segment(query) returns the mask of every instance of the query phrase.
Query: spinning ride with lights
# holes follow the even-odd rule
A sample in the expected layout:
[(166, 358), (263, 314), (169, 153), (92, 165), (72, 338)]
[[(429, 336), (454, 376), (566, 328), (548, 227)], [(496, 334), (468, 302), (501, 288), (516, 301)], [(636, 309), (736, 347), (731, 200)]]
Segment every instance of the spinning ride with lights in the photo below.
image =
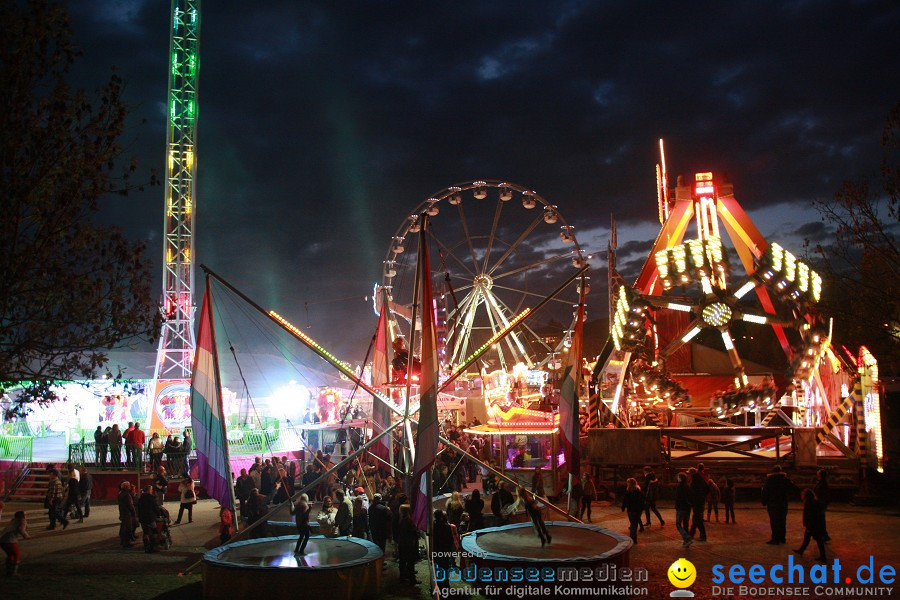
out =
[[(790, 379), (800, 390), (813, 386), (819, 364), (829, 351), (830, 331), (815, 307), (821, 296), (822, 278), (806, 263), (776, 243), (767, 243), (738, 203), (731, 184), (714, 178), (713, 173), (697, 173), (688, 185), (680, 179), (671, 199), (661, 176), (659, 194), (661, 231), (634, 287), (620, 285), (613, 295), (615, 307), (610, 335), (626, 366), (622, 380), (631, 379), (635, 396), (644, 401), (674, 403), (686, 391), (671, 379), (670, 363), (678, 350), (700, 336), (709, 344), (717, 338), (727, 352), (734, 374), (734, 392), (739, 392), (751, 385), (733, 331), (737, 322), (749, 323), (748, 327), (771, 327), (790, 369)], [(733, 246), (744, 274), (735, 276), (722, 237), (723, 230)], [(692, 221), (696, 224), (696, 238), (685, 241), (685, 235)], [(620, 385), (611, 408), (618, 409), (624, 386)], [(763, 404), (774, 404), (773, 394), (766, 394)]]
[[(381, 287), (386, 291), (390, 308), (392, 337), (403, 335), (410, 328), (414, 291), (416, 244), (423, 214), (429, 218), (428, 238), (432, 253), (437, 295), (437, 312), (442, 368), (451, 370), (509, 325), (514, 318), (546, 295), (570, 275), (585, 265), (588, 258), (559, 209), (533, 191), (514, 183), (493, 180), (466, 182), (444, 189), (420, 203), (396, 230), (386, 253)], [(481, 365), (489, 370), (511, 371), (518, 363), (536, 369), (554, 362), (555, 354), (567, 340), (564, 334), (557, 342), (549, 343), (523, 322), (481, 357)], [(555, 304), (571, 307), (577, 303), (576, 295), (570, 300), (554, 298)]]

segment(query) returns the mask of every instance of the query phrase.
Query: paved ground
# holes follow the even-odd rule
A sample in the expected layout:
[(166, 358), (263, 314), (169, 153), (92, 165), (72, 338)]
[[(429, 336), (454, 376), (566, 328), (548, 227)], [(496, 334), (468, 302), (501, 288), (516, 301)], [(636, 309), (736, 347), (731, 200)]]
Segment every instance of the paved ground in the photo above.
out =
[[(203, 500), (194, 509), (194, 523), (172, 527), (173, 549), (148, 556), (139, 546), (123, 551), (118, 544), (117, 508), (113, 505), (96, 506), (85, 524), (73, 524), (66, 530), (46, 531), (46, 512), (34, 505), (27, 505), (33, 539), (20, 542), (23, 559), (20, 578), (8, 579), (0, 576), (0, 596), (11, 598), (59, 598), (61, 594), (80, 597), (175, 598), (199, 598), (202, 592), (199, 575), (179, 576), (207, 550), (217, 545), (217, 503)], [(631, 597), (667, 598), (673, 589), (665, 575), (672, 561), (686, 556), (698, 570), (697, 582), (691, 587), (697, 598), (791, 597), (777, 591), (766, 595), (742, 595), (736, 584), (732, 593), (713, 594), (711, 578), (713, 565), (723, 564), (726, 573), (733, 564), (761, 564), (767, 572), (773, 564), (786, 564), (792, 548), (798, 546), (802, 535), (800, 505), (792, 505), (788, 521), (788, 545), (772, 546), (764, 544), (769, 537), (768, 519), (762, 506), (746, 503), (737, 506), (738, 525), (709, 524), (708, 542), (684, 549), (673, 525), (674, 511), (668, 506), (660, 507), (667, 524), (661, 528), (654, 523), (632, 550), (631, 565), (648, 569), (647, 595), (636, 594)], [(835, 503), (828, 514), (828, 528), (834, 540), (828, 545), (829, 561), (837, 557), (842, 567), (841, 576), (856, 577), (856, 568), (873, 558), (877, 570), (888, 564), (900, 572), (900, 512), (897, 508), (865, 507)], [(383, 593), (384, 598), (427, 598), (425, 587), (413, 588), (396, 580), (396, 562), (389, 557)], [(620, 532), (627, 532), (626, 519), (617, 507), (595, 503), (593, 521)], [(860, 596), (841, 585), (842, 592), (814, 593), (815, 584), (808, 584), (811, 598), (833, 597), (856, 598)], [(812, 547), (799, 562), (808, 569), (816, 564)], [(3, 526), (21, 505), (8, 505), (3, 516)], [(894, 583), (890, 594), (882, 593), (878, 597), (900, 597), (900, 585)], [(424, 563), (419, 563), (419, 579), (426, 578)], [(178, 506), (169, 502), (170, 510)]]

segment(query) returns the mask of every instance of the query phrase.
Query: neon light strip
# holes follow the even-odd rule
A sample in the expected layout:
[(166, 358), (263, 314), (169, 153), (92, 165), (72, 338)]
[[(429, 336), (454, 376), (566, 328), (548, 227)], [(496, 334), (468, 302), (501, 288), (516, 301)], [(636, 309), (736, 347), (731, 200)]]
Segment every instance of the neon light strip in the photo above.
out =
[(665, 306), (670, 309), (685, 312), (691, 312), (692, 308), (691, 306), (682, 304), (674, 303), (669, 303)]
[(754, 323), (763, 324), (767, 323), (767, 318), (764, 316), (748, 314), (744, 314), (741, 318), (745, 321)]
[(689, 331), (683, 336), (682, 341), (686, 343), (698, 334), (700, 333), (701, 329), (699, 326), (695, 326), (694, 328)]
[(284, 318), (274, 311), (270, 310), (268, 315), (305, 343), (318, 354), (327, 360), (334, 366), (348, 377), (352, 381), (358, 384), (365, 389), (371, 394), (376, 396), (384, 402), (396, 412), (401, 415), (399, 410), (394, 408), (393, 402), (367, 385), (358, 378), (356, 374), (333, 355), (312, 339)]

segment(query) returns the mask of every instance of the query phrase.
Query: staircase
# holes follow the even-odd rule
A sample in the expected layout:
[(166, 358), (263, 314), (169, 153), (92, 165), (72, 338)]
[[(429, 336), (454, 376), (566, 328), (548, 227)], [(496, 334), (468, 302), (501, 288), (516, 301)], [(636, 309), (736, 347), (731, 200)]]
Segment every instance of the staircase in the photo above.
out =
[[(25, 478), (10, 496), (9, 502), (33, 502), (42, 504), (47, 490), (49, 480), (49, 476), (45, 467), (32, 466)], [(67, 475), (66, 471), (60, 469), (60, 477), (65, 482)]]

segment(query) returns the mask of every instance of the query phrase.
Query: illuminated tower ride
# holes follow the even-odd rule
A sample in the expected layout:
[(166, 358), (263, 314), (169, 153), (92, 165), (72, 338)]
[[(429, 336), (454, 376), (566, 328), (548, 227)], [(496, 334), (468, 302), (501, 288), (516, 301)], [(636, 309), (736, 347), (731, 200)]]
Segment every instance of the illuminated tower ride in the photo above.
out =
[(197, 83), (199, 60), (200, 0), (172, 0), (169, 62), (170, 60), (167, 113), (167, 171), (165, 191), (165, 222), (162, 314), (163, 322), (154, 379), (172, 380), (190, 379), (195, 342), (193, 326), (194, 303), (193, 298), (194, 282), (193, 245), (196, 156)]

